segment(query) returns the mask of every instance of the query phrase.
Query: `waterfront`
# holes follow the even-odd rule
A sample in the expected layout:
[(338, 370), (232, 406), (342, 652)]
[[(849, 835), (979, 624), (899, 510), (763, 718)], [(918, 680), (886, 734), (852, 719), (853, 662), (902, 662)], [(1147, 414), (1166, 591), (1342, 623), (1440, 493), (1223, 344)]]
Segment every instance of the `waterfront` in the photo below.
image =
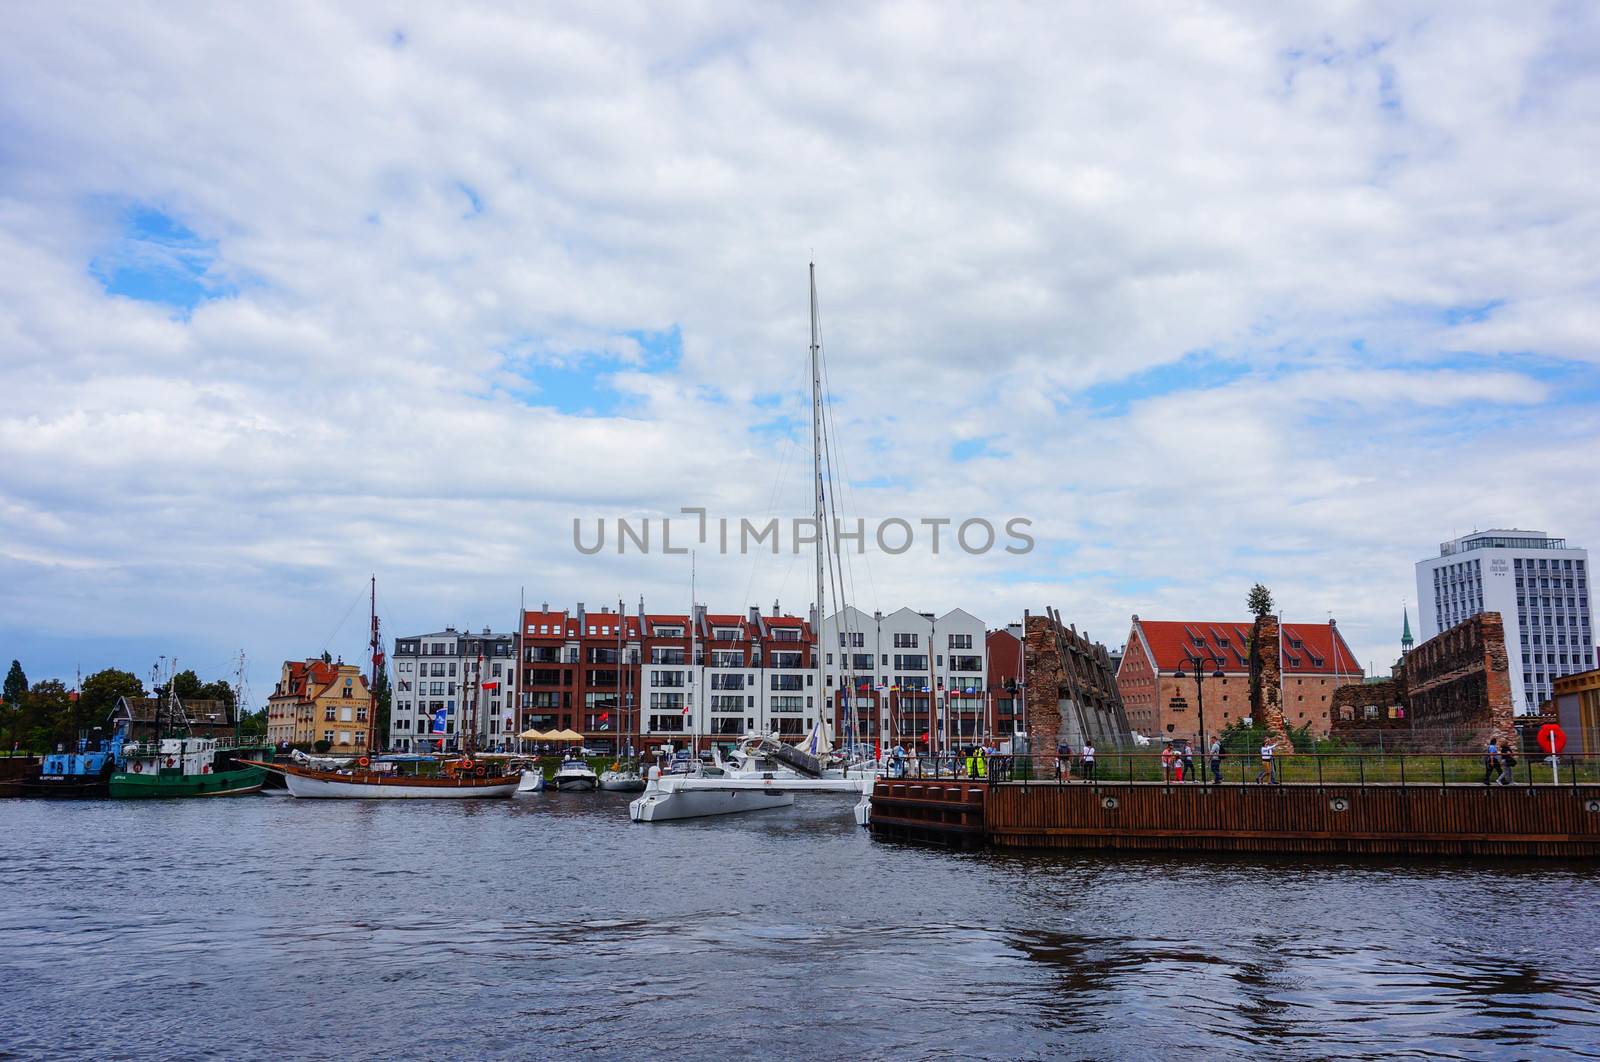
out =
[(283, 796), (161, 803), (6, 801), (0, 875), (9, 926), (0, 968), (8, 993), (1, 1057), (541, 1057), (559, 1054), (814, 1057), (1131, 1057), (1193, 1051), (1278, 1057), (1600, 1055), (1600, 886), (1585, 863), (956, 853), (874, 842), (851, 823), (846, 800), (813, 797), (787, 811), (653, 827), (627, 824), (621, 796), (551, 794), (514, 801), (406, 803), (296, 801)]

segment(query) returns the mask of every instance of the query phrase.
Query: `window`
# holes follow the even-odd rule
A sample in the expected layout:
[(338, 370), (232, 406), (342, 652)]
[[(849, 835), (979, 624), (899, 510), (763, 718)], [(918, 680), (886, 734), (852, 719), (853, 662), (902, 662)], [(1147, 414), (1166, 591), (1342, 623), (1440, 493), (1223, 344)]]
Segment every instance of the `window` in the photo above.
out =
[(666, 671), (652, 670), (650, 686), (655, 687), (677, 688), (685, 686), (685, 676), (683, 672), (675, 671)]
[(734, 641), (739, 640), (740, 632), (738, 628), (724, 627), (713, 629), (713, 640), (726, 641)]
[(968, 634), (951, 634), (948, 638), (948, 648), (953, 650), (956, 649), (972, 649), (972, 635)]
[(661, 733), (682, 733), (684, 729), (684, 716), (675, 714), (650, 715), (649, 729), (654, 732)]
[(322, 736), (322, 740), (329, 742), (330, 744), (334, 741), (335, 733), (333, 730), (325, 730)]
[(919, 635), (915, 633), (897, 633), (894, 635), (893, 646), (896, 648), (917, 648)]
[(324, 721), (335, 721), (336, 715), (336, 709), (332, 706), (325, 707)]
[(684, 705), (684, 693), (656, 693), (652, 692), (650, 696), (650, 708), (655, 709), (682, 709)]

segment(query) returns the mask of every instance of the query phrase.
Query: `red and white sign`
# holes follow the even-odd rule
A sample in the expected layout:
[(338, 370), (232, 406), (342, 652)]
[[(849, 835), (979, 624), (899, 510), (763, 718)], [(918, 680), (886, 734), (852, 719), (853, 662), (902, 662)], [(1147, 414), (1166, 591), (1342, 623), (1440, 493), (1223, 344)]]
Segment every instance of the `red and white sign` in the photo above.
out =
[(1544, 724), (1538, 731), (1536, 741), (1540, 748), (1552, 755), (1561, 754), (1568, 740), (1564, 731), (1558, 724)]

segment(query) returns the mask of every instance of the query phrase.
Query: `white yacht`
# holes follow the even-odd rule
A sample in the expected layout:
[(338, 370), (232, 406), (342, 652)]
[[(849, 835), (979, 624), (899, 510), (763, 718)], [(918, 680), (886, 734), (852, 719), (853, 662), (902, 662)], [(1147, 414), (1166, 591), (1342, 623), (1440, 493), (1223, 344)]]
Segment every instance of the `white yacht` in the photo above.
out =
[(558, 791), (592, 791), (597, 788), (598, 778), (592, 768), (582, 759), (569, 757), (564, 759), (550, 781)]
[(690, 773), (663, 776), (659, 768), (651, 767), (644, 793), (629, 804), (630, 820), (636, 822), (655, 822), (731, 814), (793, 806), (794, 793), (769, 780), (731, 778), (720, 768), (711, 766)]
[(870, 761), (833, 763), (832, 748), (821, 720), (801, 746), (789, 746), (773, 735), (747, 739), (729, 754), (729, 761), (724, 765), (726, 776), (735, 779), (773, 781), (792, 791), (859, 794), (870, 789), (878, 774), (877, 766)]

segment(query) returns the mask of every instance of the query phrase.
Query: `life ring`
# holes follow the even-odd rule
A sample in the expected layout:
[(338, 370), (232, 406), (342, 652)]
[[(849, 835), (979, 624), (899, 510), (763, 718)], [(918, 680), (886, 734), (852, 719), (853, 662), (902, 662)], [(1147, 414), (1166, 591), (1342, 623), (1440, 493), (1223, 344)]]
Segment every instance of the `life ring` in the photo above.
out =
[(204, 774), (210, 774), (212, 770), (212, 766), (209, 764), (203, 765), (202, 772)]
[(369, 766), (369, 758), (362, 756), (358, 761), (359, 766), (364, 768)]
[(135, 761), (132, 768), (134, 773), (142, 773), (142, 762)]
[(473, 773), (478, 777), (485, 777), (487, 772), (486, 767), (480, 764), (474, 768)]
[(170, 768), (170, 767), (174, 766), (175, 762), (174, 758), (168, 756), (165, 761), (165, 766)]
[(460, 765), (462, 769), (467, 770), (473, 769), (474, 761), (469, 758), (461, 760)]

